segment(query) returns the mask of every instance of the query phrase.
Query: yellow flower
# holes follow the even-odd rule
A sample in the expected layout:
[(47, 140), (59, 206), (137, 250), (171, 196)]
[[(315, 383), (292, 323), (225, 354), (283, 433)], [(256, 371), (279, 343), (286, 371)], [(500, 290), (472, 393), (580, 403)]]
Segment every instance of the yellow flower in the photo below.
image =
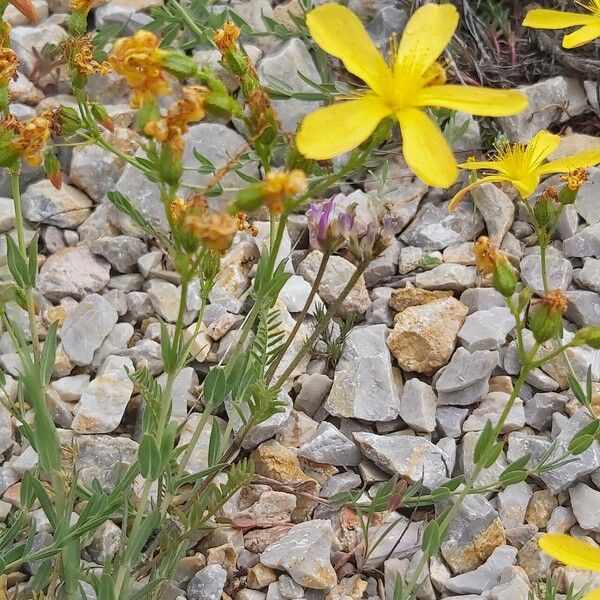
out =
[(41, 165), (43, 161), (43, 151), (47, 143), (51, 136), (51, 129), (52, 123), (44, 117), (38, 116), (25, 121), (20, 129), (18, 136), (11, 143), (13, 150), (23, 158), (30, 166), (35, 167)]
[(1, 47), (0, 50), (0, 85), (6, 86), (12, 79), (16, 78), (19, 62), (16, 53), (11, 48)]
[(228, 20), (224, 24), (223, 28), (217, 30), (213, 38), (214, 41), (222, 55), (224, 55), (234, 50), (236, 42), (240, 34), (240, 28), (232, 21)]
[(182, 98), (170, 106), (166, 117), (148, 122), (144, 128), (144, 133), (159, 142), (168, 144), (176, 156), (180, 157), (183, 153), (184, 147), (183, 134), (187, 132), (189, 123), (202, 120), (205, 115), (204, 107), (205, 99), (208, 93), (208, 89), (202, 86), (184, 86), (182, 90)]
[(517, 190), (522, 198), (527, 198), (533, 194), (543, 176), (555, 173), (570, 173), (576, 169), (589, 167), (600, 163), (600, 150), (594, 150), (585, 151), (566, 157), (548, 162), (544, 162), (556, 149), (560, 142), (560, 136), (548, 132), (544, 130), (536, 134), (527, 145), (517, 144), (508, 144), (498, 149), (496, 158), (488, 161), (469, 161), (460, 165), (461, 168), (473, 170), (489, 170), (497, 172), (482, 178), (460, 190), (452, 199), (449, 206), (450, 211), (455, 209), (468, 191), (486, 182), (508, 182)]
[(158, 95), (166, 95), (171, 91), (163, 73), (163, 65), (168, 52), (159, 48), (160, 40), (156, 35), (148, 31), (138, 30), (133, 36), (120, 39), (116, 42), (110, 56), (109, 61), (116, 72), (126, 78), (128, 84), (133, 92), (130, 104), (132, 108), (139, 108), (145, 104), (154, 101)]
[[(543, 534), (538, 541), (540, 548), (547, 554), (553, 558), (563, 563), (576, 569), (596, 572), (600, 572), (600, 548), (583, 541), (564, 534)], [(600, 600), (600, 589), (597, 589), (585, 595), (582, 600)]]
[(427, 4), (416, 10), (409, 20), (389, 66), (370, 39), (360, 20), (348, 9), (338, 4), (324, 4), (307, 14), (307, 24), (314, 41), (326, 52), (342, 60), (347, 70), (364, 81), (370, 89), (354, 98), (319, 109), (306, 117), (301, 124), (296, 140), (298, 150), (308, 158), (324, 160), (354, 149), (369, 137), (381, 121), (388, 117), (395, 117), (399, 122), (403, 140), (403, 153), (408, 166), (427, 184), (442, 187), (449, 187), (457, 179), (457, 168), (453, 154), (441, 131), (424, 110), (428, 107), (441, 107), (483, 116), (505, 116), (518, 113), (527, 107), (527, 98), (522, 92), (446, 84), (445, 70), (438, 60), (458, 25), (458, 10), (451, 4)]
[(200, 216), (192, 215), (185, 217), (183, 221), (183, 228), (193, 234), (206, 247), (212, 250), (219, 251), (226, 250), (230, 246), (234, 236), (240, 228), (236, 218), (221, 212), (206, 212)]
[(575, 2), (587, 10), (589, 14), (546, 9), (534, 9), (528, 12), (523, 22), (524, 26), (541, 29), (559, 29), (580, 26), (577, 30), (563, 37), (562, 46), (568, 49), (576, 48), (586, 44), (600, 37), (600, 0), (589, 0), (588, 3)]
[(86, 14), (93, 8), (106, 3), (108, 0), (70, 0), (70, 8), (74, 11), (80, 12)]
[(295, 169), (289, 172), (285, 171), (277, 172), (272, 171), (267, 174), (265, 179), (261, 185), (262, 196), (265, 203), (271, 212), (279, 214), (283, 211), (283, 201), (300, 193), (304, 192), (307, 188), (307, 181), (305, 173), (301, 170)]
[(110, 73), (112, 68), (109, 62), (105, 61), (101, 63), (95, 60), (93, 54), (93, 46), (91, 37), (88, 35), (75, 38), (71, 38), (65, 42), (65, 48), (72, 53), (72, 63), (75, 69), (82, 75), (88, 77), (96, 73), (102, 75), (106, 75)]

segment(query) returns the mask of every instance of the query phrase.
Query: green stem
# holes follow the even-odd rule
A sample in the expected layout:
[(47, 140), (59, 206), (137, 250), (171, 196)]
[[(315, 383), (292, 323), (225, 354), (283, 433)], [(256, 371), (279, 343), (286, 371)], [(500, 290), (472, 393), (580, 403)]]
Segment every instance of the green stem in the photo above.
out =
[(316, 295), (325, 272), (331, 254), (328, 250), (323, 255), (314, 281), (306, 301), (300, 313), (297, 318), (294, 326), (282, 348), (278, 351), (278, 355), (271, 365), (266, 375), (267, 383), (271, 380), (277, 368), (293, 341), (305, 319)]
[(331, 319), (336, 316), (344, 301), (355, 285), (368, 265), (368, 261), (362, 260), (356, 267), (353, 274), (344, 288), (338, 297), (331, 305), (324, 317), (316, 326), (311, 336), (305, 342), (301, 349), (285, 370), (279, 377), (273, 387), (279, 388), (282, 387), (286, 380), (298, 365), (306, 353), (313, 348), (320, 336), (326, 329)]
[(206, 41), (206, 36), (200, 29), (189, 14), (181, 4), (180, 2), (173, 2), (169, 5), (178, 12), (182, 18), (185, 24), (189, 31), (193, 34), (197, 41), (201, 42), (203, 45)]
[(547, 249), (546, 240), (542, 240), (541, 238), (537, 238), (540, 240), (540, 253), (541, 273), (542, 281), (543, 285), (544, 295), (547, 295), (548, 291), (548, 282), (546, 252)]
[[(25, 237), (25, 231), (20, 189), (20, 168), (10, 171), (13, 202), (15, 213), (15, 224), (17, 235), (17, 241), (20, 252), (25, 257), (27, 257), (27, 249)], [(38, 363), (41, 355), (38, 329), (32, 288), (28, 286), (24, 290), (27, 311), (33, 350), (34, 362)], [(30, 252), (37, 251), (31, 247)]]

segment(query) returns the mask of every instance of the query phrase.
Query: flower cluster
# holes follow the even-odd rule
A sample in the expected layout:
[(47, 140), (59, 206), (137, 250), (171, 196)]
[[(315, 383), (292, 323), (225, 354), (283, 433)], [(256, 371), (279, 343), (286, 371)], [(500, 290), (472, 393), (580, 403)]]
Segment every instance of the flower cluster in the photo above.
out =
[(195, 248), (198, 242), (208, 249), (216, 251), (223, 251), (229, 248), (235, 234), (249, 226), (243, 213), (233, 216), (220, 212), (210, 211), (206, 198), (200, 195), (195, 195), (188, 199), (177, 198), (172, 201), (169, 207), (170, 218), (173, 225), (174, 234), (179, 237), (180, 241), (189, 249)]
[(202, 86), (184, 86), (181, 91), (182, 96), (180, 100), (172, 104), (168, 109), (166, 117), (148, 122), (144, 128), (144, 133), (159, 142), (168, 145), (172, 150), (175, 156), (180, 158), (183, 153), (184, 147), (183, 134), (187, 132), (190, 123), (202, 120), (205, 115), (204, 103), (209, 90)]
[(480, 236), (474, 244), (474, 251), (476, 266), (479, 272), (483, 275), (492, 275), (492, 279), (494, 288), (505, 297), (510, 297), (515, 291), (517, 283), (517, 279), (516, 274), (509, 261), (506, 255), (491, 244), (487, 236)]
[(16, 53), (11, 48), (5, 47), (0, 47), (0, 86), (6, 86), (11, 80), (16, 79), (19, 62)]
[(41, 165), (43, 161), (43, 153), (47, 143), (52, 135), (52, 121), (43, 116), (38, 116), (24, 121), (20, 121), (10, 117), (2, 122), (2, 129), (11, 131), (17, 135), (11, 140), (10, 145), (12, 151), (23, 159), (29, 165), (33, 167)]
[(284, 200), (295, 196), (307, 190), (307, 181), (305, 173), (299, 169), (295, 169), (291, 171), (268, 172), (261, 186), (262, 197), (264, 202), (272, 213), (279, 214), (283, 213)]
[(94, 74), (107, 75), (112, 71), (112, 65), (107, 61), (98, 62), (93, 55), (93, 49), (92, 38), (88, 35), (71, 38), (65, 43), (65, 49), (71, 56), (73, 68), (82, 76), (89, 77)]
[(214, 35), (213, 40), (223, 57), (224, 56), (232, 52), (235, 48), (237, 40), (240, 34), (240, 28), (233, 22), (229, 20), (224, 23), (223, 28), (218, 29)]
[(170, 87), (163, 72), (165, 62), (168, 52), (159, 48), (161, 40), (154, 34), (145, 30), (138, 30), (132, 37), (118, 39), (109, 58), (110, 63), (116, 72), (126, 78), (128, 84), (132, 89), (132, 96), (130, 102), (131, 108), (140, 108), (148, 103), (154, 102), (157, 96), (170, 93)]

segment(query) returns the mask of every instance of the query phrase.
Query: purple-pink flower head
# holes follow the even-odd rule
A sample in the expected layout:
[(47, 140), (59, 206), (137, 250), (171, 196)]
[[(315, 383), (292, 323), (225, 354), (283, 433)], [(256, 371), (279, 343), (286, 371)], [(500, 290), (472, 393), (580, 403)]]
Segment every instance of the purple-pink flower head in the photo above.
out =
[(332, 196), (329, 200), (323, 203), (311, 203), (311, 204), (306, 214), (311, 246), (316, 247), (322, 247), (328, 242), (329, 228), (331, 216), (334, 206), (334, 199)]

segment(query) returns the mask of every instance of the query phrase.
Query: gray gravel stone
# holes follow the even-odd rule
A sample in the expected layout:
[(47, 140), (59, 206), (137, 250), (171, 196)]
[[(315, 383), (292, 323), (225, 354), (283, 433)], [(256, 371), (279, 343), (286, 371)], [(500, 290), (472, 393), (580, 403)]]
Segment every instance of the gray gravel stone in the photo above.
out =
[[(570, 261), (564, 258), (556, 251), (548, 251), (546, 259), (548, 287), (550, 290), (557, 289), (566, 290), (571, 282), (573, 270)], [(540, 256), (536, 253), (525, 256), (521, 261), (520, 268), (522, 281), (530, 288), (538, 294), (542, 294), (544, 290), (542, 278)]]
[(498, 493), (496, 503), (497, 509), (501, 520), (504, 526), (508, 529), (523, 525), (529, 501), (532, 495), (532, 490), (526, 482), (521, 482), (516, 484), (510, 485)]
[[(508, 393), (497, 391), (489, 393), (473, 411), (464, 424), (463, 431), (482, 431), (488, 420), (492, 426), (496, 426), (510, 396)], [(502, 428), (503, 433), (521, 429), (525, 424), (525, 415), (522, 399), (516, 398), (513, 405), (506, 418), (504, 426)]]
[(324, 406), (327, 411), (334, 416), (360, 419), (370, 421), (389, 421), (395, 419), (398, 415), (400, 400), (401, 381), (399, 373), (393, 369), (390, 355), (385, 344), (389, 331), (385, 325), (371, 325), (354, 328), (346, 338), (343, 355), (337, 365), (332, 388)]
[(337, 582), (337, 576), (331, 564), (330, 556), (334, 532), (329, 521), (321, 520), (314, 520), (298, 524), (291, 528), (288, 533), (267, 547), (260, 557), (260, 562), (266, 566), (276, 569), (285, 570), (298, 584), (311, 589), (327, 589), (334, 586)]
[(575, 200), (574, 206), (578, 214), (590, 225), (600, 222), (600, 168), (591, 166), (588, 170), (588, 180), (580, 187)]
[(440, 250), (452, 245), (473, 240), (480, 234), (484, 226), (482, 217), (473, 208), (472, 202), (465, 201), (460, 204), (458, 209), (452, 213), (448, 212), (446, 202), (440, 205), (428, 204), (423, 207), (412, 222), (404, 231), (400, 237), (405, 244), (418, 247), (427, 252), (435, 250)]
[(359, 475), (351, 471), (347, 471), (347, 472), (334, 475), (327, 479), (320, 491), (321, 498), (330, 498), (337, 494), (355, 489), (361, 486), (362, 480)]
[[(468, 478), (472, 476), (476, 468), (474, 457), (475, 448), (480, 436), (479, 432), (469, 432), (464, 434), (459, 447), (458, 454), (458, 460), (459, 466), (462, 470), (461, 472)], [(502, 451), (495, 462), (488, 468), (482, 470), (476, 479), (475, 486), (483, 486), (493, 484), (497, 482), (500, 475), (508, 465), (505, 453)]]
[(436, 417), (437, 399), (434, 391), (429, 385), (416, 378), (413, 378), (405, 382), (400, 402), (400, 406), (399, 415), (406, 424), (416, 431), (429, 432), (434, 432), (436, 425)]
[(221, 599), (228, 575), (227, 570), (218, 564), (213, 564), (205, 567), (194, 575), (187, 585), (187, 596), (188, 600), (219, 600)]
[(110, 279), (110, 270), (109, 263), (103, 259), (92, 254), (89, 249), (83, 246), (71, 248), (65, 248), (51, 255), (42, 265), (37, 281), (37, 286), (40, 292), (49, 299), (56, 301), (68, 296), (78, 299), (87, 294), (100, 291), (106, 286)]
[(445, 436), (456, 438), (460, 437), (462, 433), (462, 427), (468, 413), (468, 409), (452, 406), (438, 406), (436, 412), (436, 418), (437, 426)]
[(469, 495), (459, 507), (449, 527), (447, 536), (441, 546), (441, 553), (444, 558), (454, 573), (462, 573), (473, 570), (485, 562), (496, 547), (504, 544), (504, 533), (502, 524), (496, 511), (488, 501), (481, 495)]
[(468, 405), (479, 400), (486, 394), (489, 387), (488, 381), (492, 371), (497, 366), (499, 359), (498, 351), (491, 351), (483, 350), (470, 353), (465, 348), (457, 348), (449, 364), (444, 369), (435, 384), (438, 394), (438, 401), (440, 405), (448, 404), (462, 406)]
[(459, 593), (481, 593), (491, 588), (500, 583), (501, 576), (505, 568), (515, 564), (517, 555), (517, 549), (511, 546), (505, 545), (495, 548), (492, 554), (483, 565), (470, 572), (455, 576), (446, 581), (445, 586), (448, 590)]
[(571, 507), (575, 517), (582, 528), (587, 530), (600, 531), (600, 491), (594, 489), (583, 483), (580, 483), (569, 489), (569, 494), (571, 502)]
[(475, 287), (477, 279), (477, 272), (475, 267), (461, 265), (457, 264), (445, 263), (435, 267), (430, 270), (417, 274), (414, 284), (418, 287), (430, 290), (451, 290), (461, 292), (468, 288)]
[(473, 189), (471, 193), (476, 206), (485, 221), (487, 232), (491, 243), (496, 247), (500, 247), (503, 238), (510, 228), (514, 219), (515, 209), (513, 201), (497, 186), (491, 183), (487, 183)]
[[(300, 76), (301, 75), (313, 81), (321, 83), (319, 73), (309, 52), (302, 40), (298, 38), (292, 38), (262, 59), (258, 66), (258, 72), (261, 82), (268, 86), (278, 86), (282, 82), (295, 93), (315, 91), (313, 87), (306, 83)], [(284, 130), (293, 133), (296, 129), (298, 123), (305, 115), (313, 111), (320, 106), (320, 102), (291, 99), (284, 100), (273, 100), (272, 104), (278, 115)]]
[(443, 483), (448, 477), (448, 472), (446, 464), (447, 454), (430, 442), (423, 438), (407, 435), (379, 435), (363, 432), (356, 432), (354, 438), (364, 455), (385, 471), (398, 474), (413, 482), (422, 480), (425, 487), (431, 490)]
[(133, 392), (134, 385), (127, 372), (133, 372), (133, 363), (129, 358), (114, 356), (109, 356), (104, 362), (96, 378), (92, 380), (82, 395), (76, 410), (72, 426), (73, 430), (79, 433), (108, 433), (117, 428), (123, 416), (124, 412)]
[(297, 409), (305, 412), (308, 416), (312, 417), (316, 413), (323, 403), (329, 392), (333, 384), (332, 379), (321, 373), (312, 373), (302, 382), (302, 387), (295, 400), (294, 404)]
[[(564, 491), (572, 484), (582, 479), (600, 467), (600, 444), (595, 440), (589, 448), (582, 453), (575, 456), (571, 462), (554, 468), (541, 474), (540, 477), (550, 492), (554, 494)], [(590, 421), (586, 410), (580, 409), (571, 417), (554, 440), (554, 449), (549, 460), (554, 460), (564, 455), (573, 436)], [(533, 460), (539, 460), (550, 447), (550, 442), (543, 444), (540, 440), (536, 440), (531, 449)]]
[(358, 465), (362, 458), (359, 450), (354, 443), (341, 433), (333, 424), (323, 421), (319, 425), (314, 435), (311, 439), (300, 446), (298, 450), (298, 455), (318, 463), (340, 466), (347, 466)]
[(469, 310), (469, 314), (479, 311), (484, 311), (496, 307), (505, 307), (505, 302), (502, 296), (497, 291), (492, 288), (478, 288), (467, 288), (460, 296), (460, 300)]
[(97, 294), (91, 294), (82, 300), (73, 310), (69, 311), (60, 331), (63, 349), (72, 361), (77, 365), (89, 365), (92, 361), (94, 353), (111, 331), (118, 320), (117, 312), (103, 297)]
[(583, 268), (575, 273), (574, 277), (581, 286), (595, 292), (600, 292), (600, 260), (590, 258), (586, 258), (584, 262)]
[(567, 257), (576, 257), (585, 258), (589, 257), (600, 258), (600, 223), (587, 226), (574, 236), (564, 240), (564, 252)]
[(563, 122), (574, 116), (581, 114), (589, 110), (586, 94), (581, 81), (576, 78), (557, 76), (538, 81), (532, 84), (520, 86), (520, 90), (527, 95), (529, 103), (527, 109), (516, 115), (499, 119), (503, 129), (511, 142), (527, 143), (537, 133), (555, 122)]
[(563, 410), (567, 399), (561, 394), (553, 392), (541, 392), (536, 394), (526, 401), (524, 409), (525, 415), (525, 423), (531, 427), (539, 431), (548, 429), (551, 425), (552, 415)]
[(458, 334), (458, 337), (462, 344), (469, 352), (473, 352), (477, 350), (497, 350), (505, 343), (507, 334), (515, 327), (515, 322), (514, 317), (508, 308), (495, 306), (486, 310), (480, 310), (468, 315), (463, 325)]
[(146, 244), (141, 240), (132, 236), (122, 235), (120, 236), (102, 237), (90, 243), (89, 247), (91, 251), (107, 259), (114, 268), (121, 273), (127, 273), (132, 272), (137, 265), (138, 259), (146, 253), (147, 249)]
[(566, 292), (569, 303), (565, 314), (566, 318), (580, 327), (583, 327), (600, 324), (600, 293), (590, 291), (576, 290)]

